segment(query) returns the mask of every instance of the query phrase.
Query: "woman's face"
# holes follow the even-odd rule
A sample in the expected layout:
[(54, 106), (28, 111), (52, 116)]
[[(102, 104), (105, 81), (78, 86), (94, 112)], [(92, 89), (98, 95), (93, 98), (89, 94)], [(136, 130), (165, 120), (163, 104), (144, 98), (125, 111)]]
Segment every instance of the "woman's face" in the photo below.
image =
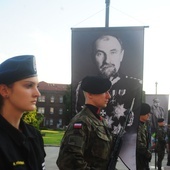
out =
[(38, 81), (37, 77), (32, 77), (30, 78), (24, 79), (16, 82), (12, 84), (12, 86), (8, 88), (8, 107), (10, 107), (14, 109), (22, 112), (25, 111), (31, 111), (35, 109), (36, 107), (37, 98), (40, 96), (40, 93), (37, 87), (38, 85)]

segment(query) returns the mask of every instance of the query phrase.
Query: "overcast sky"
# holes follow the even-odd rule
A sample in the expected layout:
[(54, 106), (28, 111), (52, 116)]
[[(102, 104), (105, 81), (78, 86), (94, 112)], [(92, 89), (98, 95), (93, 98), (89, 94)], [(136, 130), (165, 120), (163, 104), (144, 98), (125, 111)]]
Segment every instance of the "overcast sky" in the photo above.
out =
[[(37, 59), (37, 64), (39, 76), (39, 80), (51, 83), (71, 83), (71, 28), (90, 27), (105, 27), (105, 0), (0, 0), (0, 20), (1, 24), (0, 31), (0, 62), (1, 62), (10, 57), (22, 54), (34, 54)], [(143, 90), (145, 90), (147, 94), (155, 94), (156, 90), (155, 82), (158, 82), (157, 90), (158, 94), (169, 94), (170, 92), (169, 60), (170, 56), (169, 48), (170, 30), (169, 20), (170, 12), (170, 0), (164, 0), (110, 0), (110, 16), (109, 25), (110, 27), (119, 26), (150, 26), (145, 31), (144, 67), (144, 83)]]

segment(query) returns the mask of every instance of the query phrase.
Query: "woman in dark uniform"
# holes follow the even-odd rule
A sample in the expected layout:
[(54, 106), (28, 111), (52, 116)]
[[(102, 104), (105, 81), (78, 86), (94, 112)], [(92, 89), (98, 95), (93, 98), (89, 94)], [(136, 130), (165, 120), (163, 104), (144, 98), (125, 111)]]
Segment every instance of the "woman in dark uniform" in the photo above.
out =
[(45, 170), (45, 164), (44, 160), (45, 156), (44, 146), (42, 137), (39, 131), (32, 126), (27, 124), (21, 119), (24, 111), (31, 111), (36, 109), (36, 103), (37, 99), (40, 94), (37, 88), (38, 83), (36, 66), (35, 63), (35, 57), (31, 55), (24, 55), (10, 58), (0, 64), (0, 170)]

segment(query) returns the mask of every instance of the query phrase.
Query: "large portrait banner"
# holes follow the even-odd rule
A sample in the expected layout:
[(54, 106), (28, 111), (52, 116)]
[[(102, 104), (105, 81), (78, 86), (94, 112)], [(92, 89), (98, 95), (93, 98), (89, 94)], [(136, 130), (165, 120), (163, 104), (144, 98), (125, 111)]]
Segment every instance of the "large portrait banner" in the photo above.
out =
[(111, 130), (113, 134), (118, 134), (123, 126), (124, 122), (125, 122), (126, 112), (128, 112), (134, 100), (134, 104), (132, 108), (132, 113), (124, 134), (123, 137), (123, 141), (119, 157), (125, 165), (125, 169), (136, 170), (136, 145), (137, 131), (139, 120), (140, 107), (142, 99), (142, 91), (143, 69), (144, 41), (144, 27), (110, 27), (108, 28), (72, 28), (72, 109), (75, 114), (79, 112), (82, 108), (84, 104), (84, 97), (82, 92), (80, 88), (81, 81), (85, 76), (90, 75), (98, 75), (109, 78), (112, 84), (112, 86), (110, 90), (111, 98), (108, 104), (108, 106), (101, 111), (101, 115), (106, 119)]

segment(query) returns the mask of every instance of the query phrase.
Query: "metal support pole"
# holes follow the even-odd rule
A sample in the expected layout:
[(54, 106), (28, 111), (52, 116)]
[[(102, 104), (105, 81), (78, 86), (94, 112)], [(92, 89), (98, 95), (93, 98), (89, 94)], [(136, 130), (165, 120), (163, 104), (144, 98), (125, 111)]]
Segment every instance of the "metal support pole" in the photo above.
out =
[(155, 91), (156, 89), (155, 93), (157, 96), (157, 87), (158, 83), (156, 81), (155, 83)]
[(109, 10), (110, 4), (110, 0), (107, 0), (105, 1), (106, 5), (106, 12), (105, 23), (105, 27), (109, 27)]

